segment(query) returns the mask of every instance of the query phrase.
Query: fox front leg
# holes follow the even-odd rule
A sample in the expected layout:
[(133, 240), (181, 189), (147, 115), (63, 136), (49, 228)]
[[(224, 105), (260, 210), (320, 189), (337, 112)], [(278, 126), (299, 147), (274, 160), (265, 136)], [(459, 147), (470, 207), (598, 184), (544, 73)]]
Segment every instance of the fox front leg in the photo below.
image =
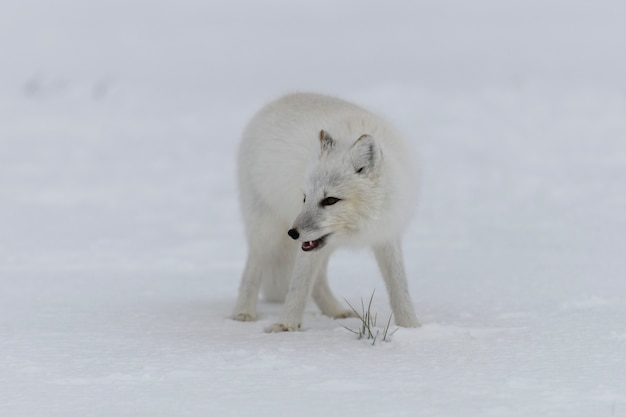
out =
[(407, 280), (405, 272), (400, 241), (389, 242), (373, 247), (374, 253), (386, 285), (389, 296), (391, 308), (397, 325), (404, 327), (418, 327), (419, 323), (415, 314), (409, 293)]
[(313, 284), (323, 261), (323, 255), (315, 252), (311, 253), (306, 253), (300, 250), (297, 255), (291, 281), (285, 302), (283, 314), (278, 322), (273, 324), (264, 330), (268, 333), (290, 331), (295, 331), (299, 329), (301, 324), (308, 297), (311, 292)]

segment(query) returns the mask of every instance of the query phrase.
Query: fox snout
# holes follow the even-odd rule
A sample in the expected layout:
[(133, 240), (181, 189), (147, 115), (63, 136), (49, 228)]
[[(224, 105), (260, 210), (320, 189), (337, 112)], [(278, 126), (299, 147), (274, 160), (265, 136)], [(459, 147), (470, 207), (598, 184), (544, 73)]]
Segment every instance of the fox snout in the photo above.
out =
[[(306, 252), (312, 251), (317, 249), (321, 249), (325, 244), (328, 237), (331, 233), (328, 233), (314, 240), (306, 241), (302, 242), (301, 249)], [(295, 228), (293, 228), (288, 231), (288, 235), (294, 240), (298, 240), (300, 237), (300, 232)]]

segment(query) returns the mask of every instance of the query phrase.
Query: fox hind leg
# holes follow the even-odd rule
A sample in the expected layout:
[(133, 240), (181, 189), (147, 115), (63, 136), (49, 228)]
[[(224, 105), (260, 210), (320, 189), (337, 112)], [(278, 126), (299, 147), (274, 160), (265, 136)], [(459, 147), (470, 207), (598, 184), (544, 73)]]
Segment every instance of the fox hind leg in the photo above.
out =
[(280, 233), (281, 230), (287, 230), (288, 226), (274, 216), (271, 210), (255, 192), (248, 192), (241, 195), (248, 248), (248, 256), (240, 284), (238, 299), (234, 309), (233, 316), (234, 320), (247, 321), (256, 320), (257, 303), (261, 287), (265, 298), (269, 301), (283, 301), (286, 295), (293, 266), (293, 259), (295, 255), (295, 247), (286, 245), (291, 243), (286, 233)]
[(258, 296), (262, 278), (261, 271), (261, 260), (258, 252), (250, 248), (250, 249), (240, 285), (238, 299), (232, 317), (234, 320), (243, 321), (252, 321), (256, 320), (256, 312)]
[(271, 302), (283, 302), (287, 295), (294, 265), (295, 249), (285, 233), (285, 238), (280, 239), (267, 239), (263, 242), (251, 241), (248, 259), (244, 271), (239, 291), (239, 296), (233, 316), (234, 319), (244, 321), (252, 321), (256, 319), (256, 308), (260, 290), (262, 291), (265, 300)]
[(321, 263), (313, 289), (312, 295), (315, 302), (323, 314), (336, 319), (341, 318), (356, 317), (355, 312), (342, 306), (333, 294), (329, 286), (328, 281), (327, 273), (329, 257), (327, 255)]

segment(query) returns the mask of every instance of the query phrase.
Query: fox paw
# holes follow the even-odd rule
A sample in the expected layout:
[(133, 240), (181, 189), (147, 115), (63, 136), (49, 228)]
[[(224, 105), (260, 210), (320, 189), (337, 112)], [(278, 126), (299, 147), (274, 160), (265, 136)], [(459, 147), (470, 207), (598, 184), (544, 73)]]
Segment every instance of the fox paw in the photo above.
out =
[(339, 319), (354, 318), (358, 317), (356, 313), (352, 310), (347, 309), (349, 310), (344, 310), (332, 315), (331, 317), (335, 319)]
[(254, 321), (257, 319), (256, 318), (253, 314), (243, 313), (239, 313), (232, 316), (233, 320), (240, 321)]
[(397, 326), (409, 328), (415, 328), (420, 327), (420, 324), (417, 319), (414, 315), (405, 315), (407, 316), (397, 317), (395, 319), (395, 323)]
[(265, 328), (265, 332), (268, 333), (291, 332), (295, 331), (300, 328), (300, 324), (291, 324), (275, 323)]

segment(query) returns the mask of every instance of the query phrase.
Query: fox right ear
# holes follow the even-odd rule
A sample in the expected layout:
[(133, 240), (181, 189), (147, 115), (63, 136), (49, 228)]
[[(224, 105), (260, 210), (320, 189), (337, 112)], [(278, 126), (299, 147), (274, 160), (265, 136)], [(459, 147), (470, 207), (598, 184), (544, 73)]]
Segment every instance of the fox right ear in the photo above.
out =
[(380, 166), (380, 162), (382, 158), (382, 153), (378, 145), (372, 136), (367, 134), (364, 134), (353, 144), (349, 151), (350, 158), (356, 173), (359, 174), (370, 174), (376, 171), (376, 169)]
[(334, 139), (324, 130), (322, 130), (321, 129), (319, 138), (320, 140), (322, 155), (323, 155), (329, 152), (334, 147), (336, 143)]

